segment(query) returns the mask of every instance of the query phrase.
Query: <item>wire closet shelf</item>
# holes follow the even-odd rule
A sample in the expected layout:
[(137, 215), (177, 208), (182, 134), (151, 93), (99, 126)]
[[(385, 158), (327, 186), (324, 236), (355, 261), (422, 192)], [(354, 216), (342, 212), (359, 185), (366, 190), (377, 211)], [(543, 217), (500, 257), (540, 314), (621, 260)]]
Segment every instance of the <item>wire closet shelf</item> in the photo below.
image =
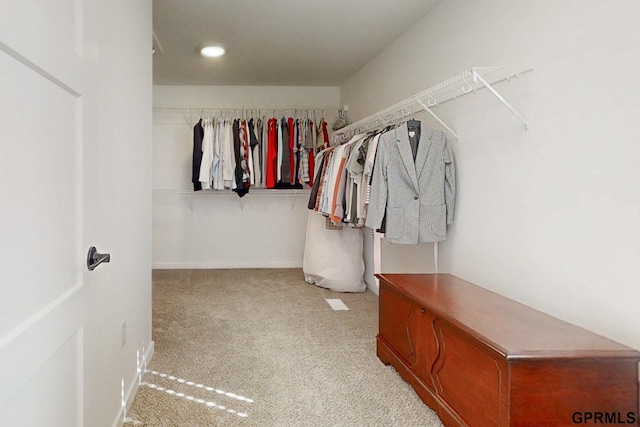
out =
[(458, 136), (438, 115), (433, 112), (433, 108), (485, 88), (491, 93), (521, 121), (526, 129), (528, 128), (526, 120), (493, 86), (504, 81), (509, 81), (533, 70), (527, 69), (516, 71), (506, 67), (475, 67), (449, 78), (414, 95), (338, 130), (335, 133), (344, 137), (358, 133), (386, 126), (404, 119), (421, 109), (427, 112), (451, 134), (458, 140)]

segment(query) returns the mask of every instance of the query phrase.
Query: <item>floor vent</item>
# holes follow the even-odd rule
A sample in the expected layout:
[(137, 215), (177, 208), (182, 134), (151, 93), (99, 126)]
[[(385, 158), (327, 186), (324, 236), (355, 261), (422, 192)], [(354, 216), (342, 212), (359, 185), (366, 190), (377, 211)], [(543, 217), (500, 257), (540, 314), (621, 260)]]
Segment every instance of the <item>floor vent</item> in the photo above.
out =
[(349, 308), (345, 305), (341, 299), (326, 299), (327, 303), (334, 309), (332, 310), (349, 310)]

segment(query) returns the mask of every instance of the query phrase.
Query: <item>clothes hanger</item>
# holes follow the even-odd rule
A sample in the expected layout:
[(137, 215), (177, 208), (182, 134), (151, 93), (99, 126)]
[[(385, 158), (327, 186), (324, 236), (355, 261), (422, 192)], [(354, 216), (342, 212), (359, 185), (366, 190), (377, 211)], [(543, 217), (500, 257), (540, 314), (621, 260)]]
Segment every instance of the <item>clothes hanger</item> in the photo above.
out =
[(414, 114), (411, 114), (410, 118), (406, 121), (408, 130), (409, 129), (415, 129), (419, 130), (421, 126), (421, 122), (415, 118)]

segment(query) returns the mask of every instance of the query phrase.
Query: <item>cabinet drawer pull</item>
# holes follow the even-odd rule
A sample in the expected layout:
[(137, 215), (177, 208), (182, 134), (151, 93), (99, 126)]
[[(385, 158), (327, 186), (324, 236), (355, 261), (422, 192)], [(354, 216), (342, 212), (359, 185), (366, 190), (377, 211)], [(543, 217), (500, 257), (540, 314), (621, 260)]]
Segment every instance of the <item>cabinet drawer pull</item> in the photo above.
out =
[(425, 308), (421, 308), (421, 313), (425, 313)]

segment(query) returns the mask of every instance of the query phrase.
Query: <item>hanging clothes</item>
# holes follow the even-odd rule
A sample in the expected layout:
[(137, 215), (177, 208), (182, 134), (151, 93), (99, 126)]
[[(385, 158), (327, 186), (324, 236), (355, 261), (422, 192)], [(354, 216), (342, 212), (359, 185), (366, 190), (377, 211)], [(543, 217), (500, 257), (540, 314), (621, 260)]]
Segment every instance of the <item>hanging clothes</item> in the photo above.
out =
[(200, 182), (200, 169), (202, 158), (202, 143), (204, 135), (204, 129), (202, 125), (202, 119), (200, 119), (194, 127), (193, 147), (192, 162), (192, 183), (195, 191), (199, 191), (203, 189)]
[(234, 120), (232, 127), (233, 136), (234, 152), (236, 160), (235, 179), (236, 183), (236, 187), (233, 191), (237, 193), (241, 198), (249, 192), (249, 176), (245, 154), (245, 147), (240, 134), (241, 124), (240, 120)]
[(235, 189), (236, 187), (235, 173), (236, 167), (236, 161), (233, 132), (233, 122), (229, 119), (225, 119), (224, 124), (224, 138), (222, 142), (222, 152), (221, 152), (224, 189)]
[(325, 147), (318, 142), (324, 140), (321, 127), (327, 124), (322, 121), (317, 126), (310, 118), (276, 117), (269, 118), (263, 116), (259, 118), (241, 118), (237, 119), (225, 118), (200, 119), (193, 127), (192, 182), (195, 191), (232, 189), (244, 196), (250, 187), (259, 188), (295, 189), (312, 188), (315, 182), (315, 155)]
[(324, 158), (326, 155), (326, 150), (322, 150), (315, 156), (316, 168), (314, 172), (315, 178), (311, 191), (310, 196), (308, 203), (308, 209), (313, 210), (317, 210), (315, 208), (317, 203), (318, 195), (320, 188), (320, 184), (322, 177), (321, 171), (323, 170)]
[(314, 176), (315, 159), (317, 139), (317, 133), (313, 121), (309, 120), (308, 127), (308, 149), (307, 147), (308, 155), (308, 163), (309, 161), (308, 174), (309, 178), (307, 182), (309, 186), (313, 186)]
[[(340, 146), (336, 146), (328, 149), (330, 151), (327, 156), (326, 164), (326, 168), (323, 179), (321, 183), (322, 187), (320, 193), (321, 198), (317, 208), (320, 213), (328, 217), (331, 211), (331, 202), (333, 199), (333, 193), (335, 189), (335, 179), (337, 175), (337, 169), (336, 165), (337, 152)], [(334, 169), (336, 170), (335, 175), (334, 174)]]
[(288, 182), (291, 184), (295, 184), (295, 165), (294, 148), (296, 136), (295, 121), (292, 117), (289, 117), (287, 121), (287, 125), (289, 132), (289, 143), (288, 147), (289, 165), (289, 178)]
[(242, 163), (243, 171), (243, 182), (245, 188), (249, 188), (254, 182), (254, 177), (252, 153), (250, 147), (247, 123), (246, 120), (240, 120), (240, 131), (241, 147), (242, 159), (244, 163)]
[(282, 173), (283, 151), (283, 143), (282, 128), (282, 124), (281, 120), (276, 120), (277, 132), (277, 147), (276, 149), (277, 153), (276, 176), (276, 182), (278, 183), (282, 181)]
[(204, 129), (202, 147), (202, 157), (199, 174), (199, 180), (203, 190), (207, 190), (211, 188), (211, 175), (214, 153), (213, 155), (214, 146), (213, 148), (214, 136), (214, 129), (211, 118), (204, 121)]
[(277, 154), (278, 140), (277, 121), (274, 117), (268, 120), (268, 139), (267, 154), (266, 177), (266, 188), (275, 188), (275, 184), (277, 179)]
[(330, 217), (332, 221), (336, 223), (345, 222), (347, 210), (347, 205), (350, 204), (352, 190), (352, 186), (350, 185), (346, 165), (353, 149), (367, 135), (358, 135), (346, 144), (342, 145), (337, 152), (335, 161), (336, 165), (334, 166), (335, 176), (333, 199), (331, 203), (331, 212)]
[(221, 154), (223, 135), (222, 133), (224, 130), (221, 120), (216, 120), (215, 124), (214, 141), (213, 158), (211, 173), (212, 189), (219, 189), (223, 188), (224, 184), (222, 179), (221, 158)]
[(262, 181), (260, 161), (261, 158), (260, 153), (260, 143), (256, 133), (256, 128), (254, 124), (254, 120), (252, 117), (247, 123), (249, 135), (250, 144), (250, 148), (253, 160), (252, 163), (253, 176), (253, 180), (252, 184), (257, 187), (261, 187)]
[(363, 173), (361, 191), (361, 200), (362, 206), (359, 211), (358, 218), (358, 224), (364, 225), (367, 215), (371, 191), (371, 183), (375, 157), (379, 140), (382, 134), (378, 133), (372, 138), (367, 147), (367, 151), (363, 169)]
[(279, 182), (288, 184), (291, 183), (290, 142), (289, 140), (290, 136), (290, 132), (288, 126), (288, 120), (283, 117), (280, 121), (281, 128), (282, 132), (282, 139), (281, 156), (282, 160), (280, 166), (280, 178)]
[(329, 147), (330, 143), (328, 135), (327, 122), (321, 117), (318, 127), (317, 134), (318, 132), (317, 139), (318, 137), (317, 146), (320, 151), (321, 150)]
[(315, 160), (320, 162), (314, 169), (314, 173), (316, 177), (310, 198), (309, 207), (329, 217), (335, 222), (342, 222), (342, 216), (339, 212), (343, 212), (345, 206), (344, 199), (346, 172), (345, 166), (351, 149), (351, 144), (361, 138), (361, 135), (357, 135), (347, 144), (331, 147), (320, 151)]
[(267, 176), (268, 166), (268, 149), (269, 129), (268, 124), (269, 120), (264, 115), (262, 118), (262, 126), (261, 145), (262, 151), (261, 155), (262, 165), (262, 175), (263, 187), (268, 188), (272, 188), (267, 185), (268, 180)]
[(358, 214), (360, 213), (361, 191), (364, 167), (364, 162), (369, 141), (374, 136), (369, 134), (354, 143), (351, 153), (347, 161), (346, 168), (348, 173), (347, 176), (348, 178), (347, 183), (349, 190), (348, 198), (346, 200), (347, 210), (345, 216), (345, 222), (355, 225), (363, 225), (358, 223)]
[(322, 212), (320, 206), (324, 196), (323, 194), (326, 182), (325, 177), (329, 160), (331, 153), (332, 148), (328, 148), (324, 150), (317, 154), (317, 159), (322, 159), (322, 161), (319, 165), (318, 169), (317, 188), (316, 190), (312, 189), (312, 191), (308, 205), (308, 208), (320, 213)]
[(300, 123), (299, 119), (294, 119), (294, 140), (293, 149), (294, 161), (293, 166), (294, 168), (292, 173), (293, 177), (293, 183), (299, 183), (299, 174), (300, 152)]
[[(308, 204), (308, 209), (316, 211), (331, 220), (332, 224), (347, 224), (352, 227), (367, 227), (384, 232), (387, 240), (392, 243), (412, 244), (441, 241), (446, 238), (446, 227), (453, 222), (456, 189), (455, 165), (452, 153), (442, 132), (421, 128), (419, 121), (411, 121), (376, 132), (355, 135), (347, 142), (320, 150), (315, 157), (314, 180)], [(325, 139), (319, 131), (318, 136), (319, 144)]]
[(309, 137), (308, 130), (308, 119), (303, 119), (298, 121), (298, 171), (297, 182), (302, 185), (309, 183), (309, 162), (308, 141)]
[(416, 153), (414, 162), (408, 125), (404, 123), (396, 128), (382, 135), (379, 141), (373, 172), (369, 205), (365, 226), (378, 230), (386, 217), (385, 237), (390, 243), (412, 244), (442, 241), (446, 239), (446, 227), (453, 222), (456, 192), (455, 164), (452, 153), (442, 132), (423, 128), (417, 142)]

